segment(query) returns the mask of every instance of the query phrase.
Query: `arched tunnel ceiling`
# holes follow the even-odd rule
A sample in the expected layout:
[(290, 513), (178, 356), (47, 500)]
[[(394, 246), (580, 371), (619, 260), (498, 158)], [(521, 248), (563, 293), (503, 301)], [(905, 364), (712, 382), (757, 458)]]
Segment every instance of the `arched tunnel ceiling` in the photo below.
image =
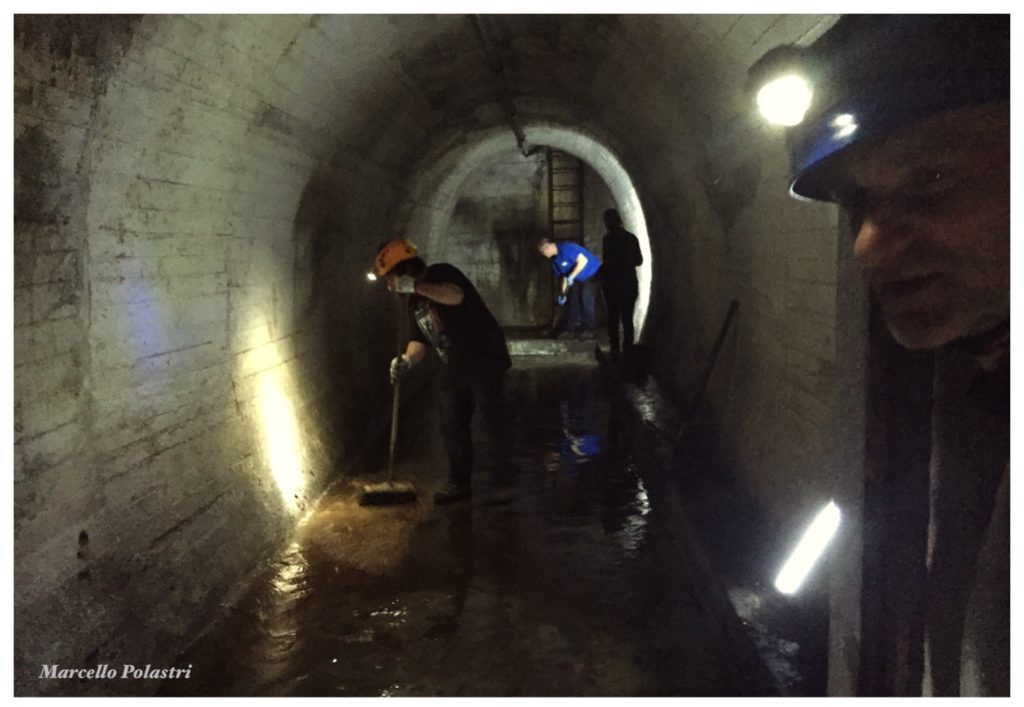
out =
[[(270, 274), (290, 246), (281, 237), (297, 226), (331, 233), (351, 244), (352, 256), (339, 261), (351, 269), (381, 238), (406, 229), (428, 210), (443, 210), (443, 201), (433, 192), (439, 163), (471, 168), (462, 157), (500, 132), (525, 134), (526, 146), (544, 145), (544, 126), (587, 136), (600, 148), (580, 157), (608, 154), (624, 176), (620, 206), (629, 221), (631, 202), (663, 212), (688, 199), (679, 177), (710, 163), (727, 164), (737, 135), (756, 130), (744, 85), (747, 67), (769, 48), (783, 42), (810, 42), (837, 19), (831, 16), (733, 15), (540, 15), (152, 16), (130, 23), (131, 45), (114, 65), (89, 127), (89, 227), (114, 232), (134, 229), (237, 234), (253, 243), (252, 267)], [(184, 200), (199, 207), (166, 211), (161, 207)], [(350, 209), (344, 220), (336, 216), (342, 203)]]
[[(282, 534), (335, 470), (335, 460), (351, 459), (376, 432), (390, 397), (382, 366), (393, 354), (393, 300), (365, 282), (374, 247), (405, 224), (431, 237), (441, 227), (451, 192), (480, 158), (515, 144), (510, 108), (529, 145), (553, 145), (591, 161), (629, 220), (628, 204), (640, 204), (651, 233), (651, 321), (663, 335), (665, 385), (684, 389), (677, 353), (714, 335), (722, 302), (742, 289), (750, 339), (735, 368), (763, 372), (737, 395), (751, 411), (730, 424), (745, 460), (788, 469), (791, 449), (763, 443), (790, 419), (775, 414), (778, 391), (804, 402), (803, 379), (770, 387), (792, 340), (830, 365), (835, 347), (825, 323), (836, 298), (814, 299), (821, 317), (789, 317), (779, 302), (811, 300), (813, 287), (776, 285), (791, 266), (817, 262), (777, 257), (784, 239), (800, 238), (812, 254), (828, 249), (835, 218), (827, 209), (792, 214), (783, 188), (750, 209), (754, 183), (782, 178), (786, 160), (780, 137), (758, 128), (743, 90), (747, 67), (776, 43), (812, 40), (837, 18), (824, 16), (501, 16), (275, 15), (16, 16), (15, 69), (16, 430), (18, 574), (22, 619), (53, 630), (22, 633), (25, 666), (52, 659), (52, 643), (71, 634), (84, 660), (104, 632), (131, 641), (121, 624), (98, 626), (98, 613), (77, 610), (82, 587), (76, 549), (79, 530), (88, 527), (97, 558), (118, 582), (141, 556), (176, 574), (175, 558), (229, 553), (206, 572), (192, 573), (173, 602), (158, 579), (132, 581), (132, 598), (93, 584), (93, 596), (128, 606), (167, 605), (164, 617), (205, 619), (184, 597), (219, 597)], [(724, 237), (715, 203), (731, 215), (765, 214), (732, 241)], [(716, 203), (708, 198), (707, 184), (735, 165), (738, 176)], [(796, 412), (820, 408), (811, 397)]]
[[(276, 204), (255, 203), (254, 210), (276, 218), (294, 217), (308, 180), (323, 166), (345, 169), (351, 162), (378, 169), (400, 203), (434, 160), (492, 129), (512, 129), (534, 124), (580, 126), (620, 158), (642, 193), (651, 180), (637, 174), (652, 155), (701, 163), (727, 152), (730, 139), (714, 128), (750, 118), (750, 104), (742, 89), (747, 66), (769, 48), (781, 42), (810, 41), (834, 22), (835, 16), (727, 15), (598, 16), (557, 15), (419, 16), (408, 15), (210, 16), (147, 16), (131, 27), (131, 49), (109, 79), (100, 113), (107, 117), (92, 128), (97, 156), (91, 167), (131, 178), (136, 174), (163, 175), (172, 182), (203, 169), (202, 180), (209, 187), (259, 194), (272, 172), (279, 183)], [(177, 142), (173, 150), (207, 166), (158, 164), (136, 145), (165, 144), (171, 135)], [(99, 204), (108, 198), (100, 188), (92, 194)]]
[[(278, 99), (267, 109), (269, 121), (278, 113), (301, 115), (315, 105), (335, 117), (322, 127), (342, 149), (353, 149), (385, 165), (406, 166), (429, 153), (435, 136), (509, 125), (509, 97), (520, 121), (591, 122), (604, 112), (637, 112), (667, 88), (685, 96), (686, 115), (678, 116), (700, 132), (710, 120), (730, 120), (749, 109), (742, 87), (748, 65), (769, 48), (781, 42), (809, 42), (832, 24), (836, 16), (788, 15), (661, 15), (657, 16), (545, 15), (343, 16), (327, 15), (300, 21), (294, 18), (220, 18), (220, 38), (249, 52), (253, 43), (264, 44), (269, 59), (265, 79), (281, 87), (267, 94)], [(307, 70), (295, 75), (287, 56)]]

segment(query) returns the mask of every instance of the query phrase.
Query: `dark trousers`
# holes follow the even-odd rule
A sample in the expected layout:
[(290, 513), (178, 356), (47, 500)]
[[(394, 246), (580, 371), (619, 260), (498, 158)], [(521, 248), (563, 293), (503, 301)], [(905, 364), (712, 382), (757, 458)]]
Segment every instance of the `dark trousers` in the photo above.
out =
[(638, 295), (637, 287), (610, 287), (605, 285), (604, 292), (608, 315), (607, 324), (608, 328), (610, 349), (614, 352), (620, 352), (619, 326), (621, 321), (625, 346), (627, 352), (633, 347), (635, 334), (633, 320), (635, 305)]
[(492, 481), (498, 484), (510, 481), (510, 470), (507, 463), (506, 445), (507, 433), (505, 425), (503, 402), (504, 370), (482, 372), (453, 387), (441, 389), (439, 394), (441, 425), (445, 448), (449, 459), (449, 478), (453, 483), (469, 486), (474, 465), (474, 454), (471, 429), (472, 416), (475, 410), (480, 411), (489, 454), (491, 458)]
[(570, 331), (577, 331), (584, 330), (594, 332), (597, 327), (596, 302), (597, 284), (591, 279), (584, 282), (574, 282), (567, 292), (567, 303), (569, 308), (568, 321), (568, 327)]

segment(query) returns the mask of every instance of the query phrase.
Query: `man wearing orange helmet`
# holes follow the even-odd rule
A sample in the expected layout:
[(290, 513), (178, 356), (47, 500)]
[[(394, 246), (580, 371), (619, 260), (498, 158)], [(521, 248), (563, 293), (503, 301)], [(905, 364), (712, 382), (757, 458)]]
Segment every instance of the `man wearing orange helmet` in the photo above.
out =
[(437, 505), (468, 499), (474, 458), (470, 424), (474, 409), (480, 409), (494, 465), (495, 480), (501, 484), (509, 481), (504, 451), (501, 405), (505, 372), (512, 364), (503, 332), (476, 289), (464, 273), (449, 263), (439, 263), (428, 266), (410, 242), (396, 238), (382, 246), (375, 260), (375, 273), (386, 280), (389, 290), (407, 297), (412, 335), (404, 353), (391, 361), (390, 375), (392, 383), (425, 358), (428, 347), (433, 348), (441, 359), (440, 412), (443, 439), (449, 460), (449, 479), (447, 485), (433, 496)]

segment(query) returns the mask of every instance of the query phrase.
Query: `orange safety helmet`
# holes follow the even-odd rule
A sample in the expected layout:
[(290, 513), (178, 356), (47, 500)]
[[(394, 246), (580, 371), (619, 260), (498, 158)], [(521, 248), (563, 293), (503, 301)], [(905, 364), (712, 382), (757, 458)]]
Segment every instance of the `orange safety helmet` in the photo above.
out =
[(401, 238), (396, 238), (386, 243), (379, 251), (374, 261), (375, 274), (379, 277), (383, 277), (401, 262), (418, 257), (418, 251), (415, 245)]

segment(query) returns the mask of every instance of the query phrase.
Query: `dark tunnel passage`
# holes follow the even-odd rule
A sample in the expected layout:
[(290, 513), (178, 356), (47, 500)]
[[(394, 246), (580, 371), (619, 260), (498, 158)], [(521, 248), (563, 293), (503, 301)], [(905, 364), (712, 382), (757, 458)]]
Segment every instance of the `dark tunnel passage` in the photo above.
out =
[[(16, 695), (845, 695), (863, 690), (867, 600), (864, 548), (875, 516), (865, 511), (869, 299), (836, 205), (790, 199), (787, 137), (753, 109), (747, 69), (778, 44), (810, 47), (841, 21), (838, 15), (17, 15), (14, 19), (14, 686)], [(392, 396), (387, 366), (411, 334), (404, 304), (368, 275), (381, 243), (408, 238), (428, 263), (450, 263), (466, 274), (504, 330), (512, 357), (504, 425), (517, 475), (511, 499), (481, 493), (444, 509), (429, 500), (447, 472), (437, 402), (439, 360), (431, 353), (402, 386), (397, 472), (418, 487), (418, 503), (380, 510), (356, 505), (360, 485), (384, 478)], [(541, 238), (573, 240), (600, 255), (611, 207), (638, 242), (636, 349), (625, 359), (610, 356), (603, 302), (597, 340), (554, 340), (556, 280), (536, 245)], [(835, 537), (799, 594), (773, 589), (778, 570), (813, 519), (835, 511)], [(59, 669), (117, 672), (61, 678)]]
[[(741, 95), (745, 67), (767, 48), (782, 41), (811, 42), (835, 21), (835, 16), (20, 16), (15, 20), (15, 681), (18, 694), (145, 694), (158, 688), (152, 680), (63, 682), (39, 677), (47, 666), (162, 664), (176, 660), (225, 609), (243, 600), (262, 567), (302, 525), (322, 493), (379, 470), (390, 397), (385, 369), (397, 346), (395, 299), (365, 278), (377, 245), (399, 234), (411, 239), (429, 262), (449, 261), (469, 274), (510, 335), (513, 353), (563, 352), (535, 339), (552, 320), (552, 279), (534, 244), (566, 220), (565, 235), (599, 251), (604, 209), (616, 207), (643, 251), (635, 322), (649, 372), (681, 405), (695, 384), (728, 301), (742, 289), (743, 316), (724, 349), (703, 420), (723, 446), (743, 490), (766, 506), (780, 533), (799, 525), (821, 497), (812, 469), (831, 452), (826, 433), (806, 434), (792, 455), (793, 435), (748, 427), (753, 419), (806, 427), (829, 416), (831, 389), (816, 377), (831, 364), (835, 311), (819, 294), (834, 285), (835, 216), (829, 208), (811, 208), (790, 219), (785, 197), (729, 175), (758, 174), (767, 182), (786, 170), (781, 142), (754, 119)], [(732, 690), (725, 674), (624, 676), (621, 683), (587, 683), (599, 669), (592, 662), (569, 688), (538, 676), (535, 691), (643, 693)], [(552, 533), (605, 533), (528, 515), (527, 544)], [(405, 542), (441, 544), (447, 521), (404, 529)], [(779, 229), (814, 245), (796, 255), (778, 255)], [(802, 494), (778, 493), (781, 478), (766, 480), (762, 467), (801, 481)], [(620, 588), (648, 597), (650, 577), (639, 570)], [(557, 643), (573, 639), (537, 615), (533, 627)], [(410, 679), (402, 686), (417, 693), (460, 688)], [(397, 571), (413, 589), (425, 569), (416, 565)], [(629, 642), (639, 628), (622, 624), (608, 640)], [(388, 689), (386, 684), (352, 682), (354, 692)], [(795, 306), (812, 309), (801, 321), (787, 316)], [(747, 207), (718, 215), (716, 203)], [(428, 394), (411, 385), (403, 402)], [(788, 455), (794, 463), (772, 465), (771, 456)]]

